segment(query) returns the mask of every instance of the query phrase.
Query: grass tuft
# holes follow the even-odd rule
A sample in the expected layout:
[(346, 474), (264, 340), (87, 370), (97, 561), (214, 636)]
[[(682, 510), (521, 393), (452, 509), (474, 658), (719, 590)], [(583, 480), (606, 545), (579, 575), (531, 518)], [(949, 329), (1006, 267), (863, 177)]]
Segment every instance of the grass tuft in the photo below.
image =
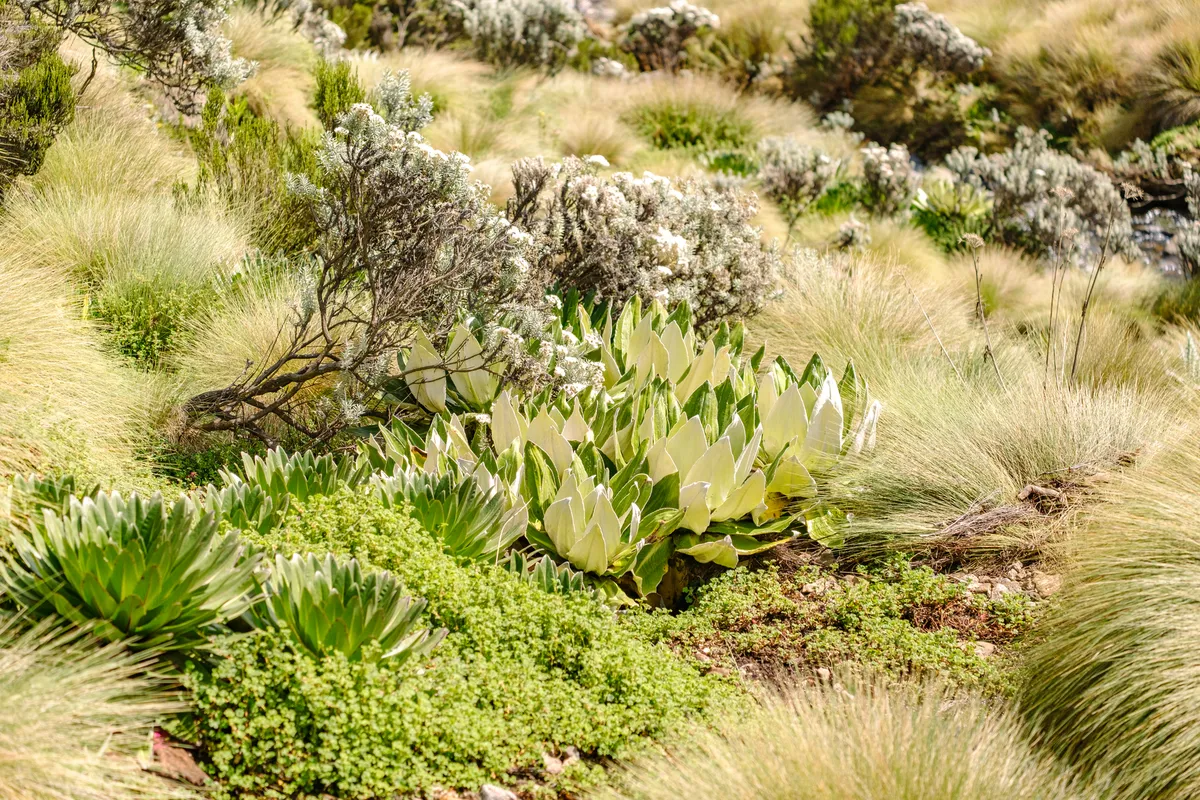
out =
[(1044, 640), (1031, 654), (1021, 705), (1032, 727), (1046, 746), (1094, 776), (1113, 783), (1105, 796), (1121, 800), (1137, 798), (1192, 798), (1200, 794), (1200, 732), (1195, 723), (1195, 709), (1200, 706), (1200, 535), (1195, 511), (1200, 500), (1200, 430), (1194, 429), (1105, 489), (1102, 504), (1091, 513), (1076, 543), (1076, 569), (1055, 613), (1047, 621)]
[(182, 709), (182, 705), (168, 700), (161, 687), (145, 675), (148, 664), (123, 652), (119, 646), (97, 647), (75, 633), (56, 632), (44, 625), (22, 632), (13, 620), (0, 618), (0, 798), (7, 800), (125, 800), (191, 796), (143, 772), (134, 753), (148, 754), (154, 721)]
[(594, 796), (606, 800), (663, 800), (716, 797), (740, 800), (787, 797), (797, 800), (849, 800), (861, 798), (894, 798), (898, 800), (959, 800), (989, 798), (1011, 800), (1065, 800), (1079, 796), (1060, 767), (1038, 755), (1021, 737), (1018, 724), (1006, 713), (933, 684), (889, 689), (867, 682), (853, 682), (848, 685), (823, 685), (767, 698), (761, 710), (728, 726), (724, 733), (703, 735), (693, 749), (635, 764), (624, 773), (624, 789)]

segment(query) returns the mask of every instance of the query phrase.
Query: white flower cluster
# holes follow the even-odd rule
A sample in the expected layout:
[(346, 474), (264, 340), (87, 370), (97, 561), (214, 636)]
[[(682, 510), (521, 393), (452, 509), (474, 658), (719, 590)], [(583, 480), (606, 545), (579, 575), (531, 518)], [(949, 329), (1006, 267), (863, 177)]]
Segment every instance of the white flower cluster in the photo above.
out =
[(1070, 156), (1050, 148), (1048, 132), (1021, 128), (1011, 150), (983, 157), (975, 148), (960, 148), (947, 156), (945, 164), (958, 179), (990, 192), (993, 199), (993, 227), (1006, 244), (1025, 249), (1037, 256), (1052, 255), (1064, 231), (1075, 230), (1093, 243), (1110, 235), (1110, 246), (1119, 252), (1133, 254), (1132, 216), (1120, 193), (1107, 176)]
[(553, 72), (563, 68), (586, 33), (586, 27), (583, 18), (570, 0), (469, 0), (455, 4), (462, 17), (463, 32), (472, 40), (478, 58), (504, 68), (526, 66), (546, 68)]
[[(256, 68), (256, 63), (232, 56), (232, 42), (221, 34), (221, 27), (226, 20), (229, 0), (185, 0), (171, 17), (171, 26), (178, 26), (180, 40), (177, 44), (184, 63), (191, 65), (192, 69), (219, 86), (228, 88), (240, 83), (252, 75)], [(130, 27), (148, 24), (137, 19), (132, 12), (140, 7), (136, 4), (130, 4)], [(154, 19), (152, 24), (160, 30), (163, 23), (161, 19)]]
[(916, 62), (938, 70), (965, 74), (977, 71), (983, 67), (985, 60), (991, 56), (991, 52), (963, 33), (948, 20), (944, 15), (932, 12), (921, 2), (899, 4), (895, 7), (894, 16), (898, 45), (904, 53)]
[(907, 148), (902, 144), (894, 144), (886, 148), (878, 144), (872, 143), (861, 149), (864, 183), (863, 203), (873, 212), (887, 216), (907, 209), (915, 195), (920, 179), (913, 165)]
[(706, 8), (694, 5), (686, 0), (673, 0), (668, 6), (652, 8), (634, 15), (624, 29), (620, 43), (622, 48), (634, 55), (643, 71), (664, 70), (675, 71), (683, 64), (686, 42), (703, 30), (718, 28), (720, 23), (718, 16)]
[(768, 137), (760, 142), (758, 147), (759, 177), (764, 192), (779, 205), (792, 223), (814, 203), (840, 174), (843, 162), (815, 149), (799, 143), (790, 137)]

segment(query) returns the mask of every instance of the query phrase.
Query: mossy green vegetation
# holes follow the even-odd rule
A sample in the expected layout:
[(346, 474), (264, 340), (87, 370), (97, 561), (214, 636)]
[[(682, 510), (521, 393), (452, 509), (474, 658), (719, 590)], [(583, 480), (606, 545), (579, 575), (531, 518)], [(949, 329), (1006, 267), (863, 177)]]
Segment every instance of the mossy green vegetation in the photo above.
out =
[(737, 698), (738, 690), (716, 676), (704, 677), (664, 648), (631, 635), (612, 612), (586, 594), (551, 595), (495, 566), (460, 566), (401, 510), (386, 510), (373, 498), (346, 490), (294, 506), (284, 528), (251, 541), (279, 552), (329, 552), (357, 558), (366, 568), (389, 569), (411, 594), (427, 600), (426, 623), (450, 632), (429, 658), (392, 669), (386, 664), (350, 663), (338, 655), (316, 660), (268, 633), (224, 642), (223, 657), (209, 674), (197, 670), (188, 679), (198, 713), (198, 734), (214, 772), (230, 797), (375, 796), (445, 787), (476, 788), (485, 781), (503, 781), (510, 770), (533, 770), (541, 764), (541, 754), (573, 746), (591, 757), (629, 756), (656, 740), (682, 734), (687, 724), (705, 721)]
[(907, 674), (937, 675), (959, 683), (999, 688), (1006, 678), (995, 657), (983, 658), (976, 649), (977, 640), (1005, 644), (1029, 629), (1033, 613), (1029, 599), (1014, 593), (994, 601), (969, 592), (966, 586), (925, 566), (913, 567), (904, 556), (894, 556), (885, 563), (841, 575), (834, 569), (807, 566), (782, 574), (776, 565), (755, 572), (743, 567), (720, 575), (696, 590), (691, 607), (676, 616), (666, 612), (628, 618), (628, 624), (641, 635), (666, 642), (701, 663), (727, 672), (742, 668), (755, 677), (763, 678), (854, 664), (896, 677)]

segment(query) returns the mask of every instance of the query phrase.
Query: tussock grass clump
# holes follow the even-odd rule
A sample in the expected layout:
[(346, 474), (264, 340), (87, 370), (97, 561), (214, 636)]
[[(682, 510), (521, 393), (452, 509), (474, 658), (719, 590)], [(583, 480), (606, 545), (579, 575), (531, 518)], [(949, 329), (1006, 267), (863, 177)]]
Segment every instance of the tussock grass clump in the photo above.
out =
[(31, 472), (73, 472), (80, 480), (125, 484), (143, 472), (135, 460), (149, 423), (139, 377), (116, 363), (99, 348), (97, 331), (82, 319), (70, 286), (51, 272), (11, 258), (0, 258), (0, 403), (0, 476)]
[(916, 549), (936, 545), (977, 552), (1036, 550), (1054, 539), (1065, 519), (1062, 514), (1045, 514), (1018, 499), (1023, 488), (1031, 483), (1081, 488), (1088, 476), (1114, 469), (1148, 445), (1171, 435), (1178, 403), (1178, 384), (1169, 380), (1160, 342), (1128, 338), (1124, 322), (1094, 319), (1084, 351), (1078, 386), (1046, 376), (1043, 339), (993, 325), (993, 350), (1004, 383), (984, 356), (984, 334), (974, 321), (974, 296), (964, 290), (971, 278), (963, 271), (960, 287), (945, 279), (866, 258), (835, 261), (817, 258), (797, 260), (781, 300), (751, 326), (764, 334), (769, 350), (794, 358), (805, 352), (821, 352), (835, 368), (852, 359), (884, 406), (876, 452), (847, 466), (832, 499), (837, 506), (853, 514), (848, 530), (857, 547)]
[(897, 800), (953, 800), (971, 798), (1067, 800), (1079, 796), (1062, 768), (1036, 753), (1022, 737), (1012, 715), (935, 685), (888, 688), (870, 683), (852, 683), (848, 686), (823, 686), (768, 698), (761, 710), (728, 727), (724, 733), (702, 735), (693, 749), (631, 766), (625, 773), (624, 789), (593, 795), (606, 800), (668, 800), (709, 797), (749, 800), (792, 798), (796, 800), (847, 800), (865, 798), (893, 798)]
[(1111, 798), (1192, 798), (1200, 796), (1200, 728), (1196, 716), (1200, 703), (1200, 535), (1196, 511), (1200, 498), (1200, 429), (1194, 428), (1103, 491), (1104, 503), (1092, 510), (1077, 541), (1076, 567), (1055, 614), (1046, 620), (1045, 639), (1031, 654), (1021, 704), (1030, 724), (1047, 747), (1094, 775), (1112, 780)]
[(22, 632), (14, 620), (0, 618), (0, 798), (7, 800), (124, 800), (191, 796), (143, 772), (134, 753), (148, 752), (153, 724), (166, 715), (182, 710), (182, 705), (168, 700), (162, 689), (146, 676), (147, 661), (126, 654), (117, 646), (99, 647), (82, 640), (78, 633), (58, 633), (44, 625)]

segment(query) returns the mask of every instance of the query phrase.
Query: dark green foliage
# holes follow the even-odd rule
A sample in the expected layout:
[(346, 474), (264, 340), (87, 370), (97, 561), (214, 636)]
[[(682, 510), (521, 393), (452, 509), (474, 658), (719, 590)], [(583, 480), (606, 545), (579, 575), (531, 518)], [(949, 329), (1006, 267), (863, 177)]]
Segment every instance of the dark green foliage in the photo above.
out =
[(745, 147), (751, 143), (753, 128), (749, 122), (739, 119), (735, 112), (701, 106), (677, 106), (666, 104), (648, 106), (638, 110), (633, 119), (638, 131), (658, 149), (735, 150)]
[(213, 191), (238, 215), (249, 220), (252, 242), (265, 252), (291, 255), (307, 250), (316, 236), (314, 225), (303, 203), (286, 189), (286, 180), (289, 173), (313, 176), (317, 173), (316, 154), (320, 144), (319, 137), (303, 130), (281, 130), (276, 122), (256, 116), (244, 98), (227, 99), (220, 90), (210, 91), (202, 113), (200, 126), (188, 134), (200, 164), (195, 189), (181, 188), (181, 196), (199, 198)]
[(384, 509), (376, 500), (346, 491), (296, 507), (286, 527), (254, 540), (287, 553), (305, 550), (357, 557), (365, 568), (388, 568), (410, 593), (429, 601), (421, 625), (448, 628), (448, 636), (425, 662), (411, 661), (394, 669), (388, 663), (350, 662), (337, 653), (318, 662), (275, 635), (263, 634), (221, 646), (226, 656), (208, 677), (197, 672), (189, 678), (200, 719), (199, 737), (209, 760), (210, 775), (224, 783), (228, 797), (295, 798), (328, 793), (342, 798), (385, 797), (442, 786), (476, 790), (485, 781), (504, 781), (509, 768), (540, 766), (542, 751), (573, 745), (588, 753), (624, 756), (652, 737), (664, 737), (733, 693), (721, 683), (701, 677), (661, 648), (644, 643), (619, 626), (612, 612), (585, 595), (549, 594), (493, 565), (463, 566), (450, 557), (402, 511)]
[(1027, 629), (1029, 602), (1023, 598), (994, 603), (969, 594), (963, 586), (925, 567), (911, 567), (905, 559), (898, 559), (870, 570), (862, 570), (850, 580), (835, 580), (835, 574), (810, 567), (782, 577), (773, 568), (755, 572), (742, 568), (723, 574), (698, 590), (689, 609), (674, 617), (662, 612), (628, 619), (632, 625), (652, 640), (662, 640), (704, 656), (700, 659), (754, 664), (761, 675), (850, 662), (890, 674), (935, 673), (963, 683), (994, 685), (1002, 678), (995, 666), (974, 654), (974, 639), (1007, 640)]
[(1155, 315), (1168, 323), (1177, 324), (1192, 322), (1200, 322), (1200, 279), (1190, 278), (1170, 282), (1155, 300), (1152, 309)]
[(343, 60), (334, 62), (320, 60), (314, 71), (315, 85), (313, 102), (318, 118), (327, 130), (332, 130), (338, 119), (354, 105), (366, 101), (366, 92), (358, 80), (357, 73), (349, 62)]
[(862, 202), (862, 190), (856, 182), (851, 180), (843, 180), (831, 185), (811, 207), (814, 212), (824, 215), (831, 216), (855, 210)]
[(348, 49), (355, 49), (367, 42), (370, 35), (372, 22), (375, 15), (374, 5), (367, 3), (352, 3), (352, 4), (335, 6), (330, 13), (330, 19), (342, 28), (346, 35), (344, 47)]
[(797, 98), (816, 99), (819, 108), (828, 109), (851, 97), (860, 86), (873, 80), (886, 65), (893, 37), (893, 16), (898, 0), (814, 0), (810, 7), (809, 31), (805, 39), (805, 50), (796, 54), (796, 67), (790, 75), (790, 89)]
[(70, 81), (76, 69), (65, 64), (57, 54), (59, 32), (37, 22), (28, 23), (4, 2), (0, 2), (0, 196), (17, 175), (32, 175), (42, 166), (46, 152), (60, 129), (72, 120), (75, 107), (75, 96)]
[(245, 452), (251, 455), (266, 455), (265, 446), (259, 441), (230, 437), (224, 440), (209, 436), (197, 442), (173, 443), (163, 442), (157, 446), (153, 455), (156, 472), (185, 487), (196, 488), (220, 482), (220, 471), (236, 470)]
[(720, 149), (703, 154), (702, 161), (707, 168), (715, 172), (725, 173), (743, 177), (751, 177), (757, 172), (759, 165), (754, 152), (729, 149)]
[(200, 514), (186, 498), (169, 505), (158, 494), (148, 499), (133, 494), (126, 500), (116, 493), (70, 501), (67, 514), (32, 517), (32, 531), (12, 535), (17, 558), (0, 569), (0, 587), (34, 618), (55, 614), (109, 641), (128, 640), (131, 647), (186, 652), (205, 645), (208, 633), (216, 626), (246, 610), (252, 600), (258, 558), (247, 556), (235, 536), (219, 536), (214, 518)]
[(88, 306), (89, 314), (107, 329), (109, 343), (117, 352), (144, 367), (156, 367), (170, 351), (186, 321), (204, 307), (210, 300), (210, 295), (202, 287), (170, 285), (158, 276), (134, 276), (127, 282), (103, 287)]

